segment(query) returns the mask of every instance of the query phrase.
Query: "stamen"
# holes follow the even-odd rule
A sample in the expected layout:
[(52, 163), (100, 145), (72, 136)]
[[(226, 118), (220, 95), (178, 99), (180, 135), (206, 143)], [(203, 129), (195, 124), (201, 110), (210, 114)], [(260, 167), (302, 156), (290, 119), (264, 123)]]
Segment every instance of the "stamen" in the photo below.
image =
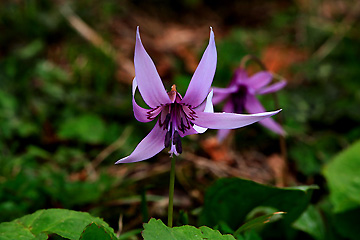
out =
[(169, 152), (172, 156), (173, 153), (177, 155), (182, 153), (182, 148), (181, 137), (179, 133), (181, 131), (182, 134), (186, 135), (186, 131), (190, 129), (193, 125), (192, 121), (197, 118), (196, 113), (193, 109), (191, 105), (181, 103), (182, 96), (176, 91), (176, 85), (172, 85), (171, 89), (168, 93), (171, 103), (166, 104), (162, 109), (159, 123), (161, 128), (166, 131), (164, 141), (164, 145), (166, 148), (169, 147), (171, 148)]
[(168, 131), (165, 136), (165, 139), (164, 144), (165, 148), (169, 147), (170, 146), (170, 142), (172, 133), (171, 131)]
[(173, 145), (175, 145), (177, 153), (181, 154), (182, 152), (182, 147), (181, 138), (178, 132), (179, 131), (175, 131), (174, 133), (173, 140)]
[(172, 136), (172, 122), (170, 122), (170, 127), (169, 125), (168, 130), (165, 136), (164, 144), (165, 148), (169, 147), (170, 145), (171, 140)]
[(183, 121), (183, 118), (180, 118), (180, 126), (179, 130), (183, 132), (184, 133), (185, 132), (185, 128), (186, 128)]
[(170, 121), (171, 117), (171, 116), (169, 112), (166, 116), (164, 123), (165, 127), (168, 127), (168, 125)]

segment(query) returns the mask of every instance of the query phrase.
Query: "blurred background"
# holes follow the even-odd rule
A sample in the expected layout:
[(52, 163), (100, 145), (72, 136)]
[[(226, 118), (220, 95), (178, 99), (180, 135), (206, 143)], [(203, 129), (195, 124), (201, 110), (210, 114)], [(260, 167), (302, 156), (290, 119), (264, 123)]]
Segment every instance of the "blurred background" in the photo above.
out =
[[(131, 83), (134, 76), (133, 56), (136, 26), (140, 26), (142, 42), (152, 58), (167, 90), (175, 83), (179, 92), (183, 95), (208, 42), (210, 25), (214, 30), (218, 55), (218, 62), (213, 86), (226, 87), (244, 55), (252, 54), (260, 58), (269, 70), (285, 78), (289, 84), (277, 94), (278, 108), (272, 95), (261, 96), (260, 100), (268, 110), (283, 109), (282, 114), (276, 117), (287, 131), (285, 152), (281, 150), (279, 137), (258, 124), (234, 131), (231, 137), (221, 145), (216, 142), (216, 130), (209, 130), (205, 134), (189, 136), (183, 139), (184, 152), (177, 160), (175, 195), (175, 209), (188, 211), (190, 224), (196, 224), (198, 208), (203, 204), (205, 191), (216, 179), (224, 177), (240, 177), (279, 187), (316, 184), (321, 188), (315, 191), (311, 201), (321, 207), (325, 219), (330, 210), (328, 180), (329, 176), (324, 177), (323, 169), (337, 154), (360, 138), (360, 69), (359, 65), (360, 45), (360, 1), (343, 0), (245, 1), (177, 0), (173, 1), (111, 0), (102, 1), (80, 0), (75, 1), (59, 0), (1, 0), (0, 8), (0, 222), (9, 221), (43, 208), (65, 208), (89, 212), (106, 220), (113, 228), (118, 229), (119, 217), (123, 223), (123, 231), (139, 228), (150, 217), (166, 219), (170, 162), (166, 150), (147, 161), (131, 164), (114, 165), (115, 161), (129, 154), (153, 127), (154, 123), (138, 123), (133, 115), (131, 101)], [(332, 233), (335, 239), (348, 239), (340, 230)], [(260, 70), (256, 64), (250, 64), (248, 69), (251, 74)], [(357, 182), (356, 194), (360, 192), (360, 186)], [(333, 220), (326, 220), (329, 227)]]

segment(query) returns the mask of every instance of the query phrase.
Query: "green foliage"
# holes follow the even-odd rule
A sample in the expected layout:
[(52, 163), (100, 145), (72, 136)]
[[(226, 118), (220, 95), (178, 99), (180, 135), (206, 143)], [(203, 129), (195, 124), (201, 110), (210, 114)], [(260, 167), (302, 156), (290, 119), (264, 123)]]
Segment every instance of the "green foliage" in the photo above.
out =
[[(11, 222), (5, 222), (0, 224), (0, 240), (17, 239), (25, 240), (40, 239), (47, 239), (49, 235), (55, 234), (66, 239), (77, 240), (83, 235), (87, 236), (90, 232), (97, 232), (92, 230), (95, 227), (86, 228), (89, 224), (93, 223), (93, 225), (105, 232), (109, 236), (114, 236), (114, 231), (104, 221), (99, 218), (93, 217), (87, 213), (61, 209), (50, 209), (46, 210), (40, 210), (34, 213), (15, 220)], [(92, 238), (83, 238), (87, 240)], [(116, 239), (111, 237), (108, 239)], [(83, 233), (84, 228), (85, 232)]]
[(360, 182), (358, 179), (359, 174), (358, 170), (360, 167), (360, 141), (357, 141), (334, 157), (324, 168), (324, 175), (328, 182), (330, 194), (330, 200), (333, 205), (333, 214), (334, 212), (333, 220), (336, 230), (343, 236), (352, 239), (357, 239), (360, 235), (360, 231), (357, 226), (358, 218), (360, 211)]
[(235, 240), (235, 238), (230, 235), (222, 235), (219, 231), (210, 229), (210, 228), (203, 226), (199, 228), (196, 228), (192, 226), (187, 225), (179, 227), (175, 227), (171, 228), (167, 227), (161, 220), (157, 220), (152, 218), (149, 222), (144, 224), (144, 231), (141, 233), (145, 240), (151, 240), (164, 239), (173, 240), (177, 239), (200, 240), (206, 240), (204, 239), (213, 240)]
[(77, 117), (65, 120), (60, 127), (59, 132), (59, 137), (65, 139), (73, 139), (81, 141), (88, 143), (98, 143), (102, 141), (104, 137), (105, 131), (105, 125), (103, 121), (97, 115), (88, 114)]
[(80, 240), (113, 240), (117, 239), (116, 236), (114, 236), (113, 232), (109, 232), (104, 226), (96, 224), (97, 223), (91, 223), (90, 225), (86, 226), (79, 239)]
[(360, 162), (360, 141), (357, 141), (348, 148), (337, 155), (324, 169), (324, 174), (327, 180), (329, 185), (330, 195), (330, 199), (334, 207), (334, 211), (338, 213), (342, 212), (356, 208), (360, 206), (360, 181), (358, 177), (359, 176)]
[(358, 226), (359, 217), (360, 211), (360, 207), (353, 209), (334, 214), (333, 217), (333, 223), (336, 230), (341, 236), (346, 238), (348, 239), (355, 240), (359, 239), (360, 234), (360, 230)]
[(235, 231), (234, 235), (238, 235), (236, 234), (241, 233), (248, 231), (250, 229), (256, 228), (256, 227), (264, 225), (264, 224), (272, 222), (277, 220), (280, 219), (281, 215), (285, 214), (285, 212), (276, 212), (269, 214), (260, 216), (250, 220), (242, 225), (242, 226)]
[[(204, 207), (200, 217), (200, 223), (209, 226), (214, 226), (218, 224), (222, 221), (224, 222), (233, 229), (237, 229), (244, 221), (248, 213), (256, 207), (261, 206), (272, 207), (280, 211), (287, 213), (283, 220), (289, 224), (298, 218), (301, 214), (308, 206), (313, 189), (318, 188), (314, 186), (286, 188), (277, 188), (260, 184), (247, 180), (235, 178), (229, 179), (220, 179), (206, 191)], [(236, 210), (236, 214), (232, 213)]]
[(262, 238), (254, 231), (247, 231), (242, 237), (241, 235), (236, 239), (241, 240), (262, 240)]
[(319, 211), (315, 206), (311, 205), (309, 205), (309, 206), (295, 222), (293, 223), (293, 227), (307, 233), (317, 240), (322, 240), (326, 239), (325, 236), (325, 225), (320, 212)]

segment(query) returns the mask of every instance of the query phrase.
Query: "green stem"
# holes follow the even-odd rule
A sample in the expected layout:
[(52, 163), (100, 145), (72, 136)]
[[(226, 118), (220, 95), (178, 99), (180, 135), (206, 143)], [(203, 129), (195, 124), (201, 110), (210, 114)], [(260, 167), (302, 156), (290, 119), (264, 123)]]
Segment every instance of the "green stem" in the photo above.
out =
[(266, 67), (259, 58), (254, 55), (250, 54), (247, 55), (242, 58), (242, 59), (240, 64), (241, 68), (245, 69), (246, 67), (247, 62), (251, 60), (255, 61), (260, 67), (261, 68), (266, 71), (267, 71)]
[[(288, 171), (287, 151), (287, 147), (286, 143), (285, 138), (283, 135), (279, 135), (279, 139), (280, 149), (281, 155), (284, 161), (284, 165), (282, 177), (283, 177), (281, 184), (281, 185), (285, 186), (288, 184), (286, 184), (287, 182), (286, 175)], [(274, 92), (273, 95), (275, 106), (276, 109), (280, 109), (279, 105), (278, 96), (276, 92)], [(281, 112), (276, 116), (277, 118), (277, 120), (280, 125), (283, 126), (283, 116)]]
[(171, 168), (170, 175), (169, 192), (169, 198), (168, 215), (168, 227), (172, 227), (173, 223), (173, 201), (174, 193), (175, 175), (175, 163), (176, 161), (175, 157), (172, 157), (171, 160)]

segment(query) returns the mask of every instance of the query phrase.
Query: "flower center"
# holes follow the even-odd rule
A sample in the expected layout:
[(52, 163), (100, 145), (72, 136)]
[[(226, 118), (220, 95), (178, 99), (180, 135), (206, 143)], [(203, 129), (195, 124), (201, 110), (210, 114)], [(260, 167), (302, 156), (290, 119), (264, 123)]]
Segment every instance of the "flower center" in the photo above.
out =
[(237, 113), (243, 113), (245, 108), (246, 98), (246, 97), (248, 90), (246, 86), (242, 85), (240, 85), (238, 91), (232, 94), (231, 95), (231, 101), (233, 102), (234, 106), (234, 112)]
[(159, 124), (162, 129), (167, 131), (165, 136), (164, 143), (164, 147), (171, 147), (169, 152), (172, 156), (172, 154), (179, 155), (182, 151), (181, 137), (185, 135), (187, 131), (191, 129), (193, 125), (192, 121), (197, 117), (195, 112), (191, 106), (180, 102), (183, 97), (176, 91), (176, 87), (174, 84), (168, 94), (172, 102), (172, 103), (160, 106), (156, 108), (152, 109), (148, 112), (148, 116), (150, 119), (156, 117), (156, 115), (160, 114), (159, 119)]

